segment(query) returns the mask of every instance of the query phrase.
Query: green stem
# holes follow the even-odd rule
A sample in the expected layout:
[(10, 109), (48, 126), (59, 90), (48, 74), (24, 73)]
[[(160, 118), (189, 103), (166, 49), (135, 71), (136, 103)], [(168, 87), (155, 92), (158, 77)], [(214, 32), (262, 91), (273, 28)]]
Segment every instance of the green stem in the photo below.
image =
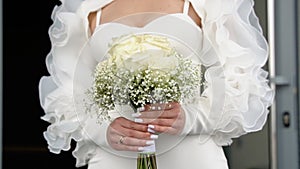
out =
[(155, 153), (140, 153), (138, 154), (137, 163), (137, 169), (157, 169), (156, 158), (156, 157)]

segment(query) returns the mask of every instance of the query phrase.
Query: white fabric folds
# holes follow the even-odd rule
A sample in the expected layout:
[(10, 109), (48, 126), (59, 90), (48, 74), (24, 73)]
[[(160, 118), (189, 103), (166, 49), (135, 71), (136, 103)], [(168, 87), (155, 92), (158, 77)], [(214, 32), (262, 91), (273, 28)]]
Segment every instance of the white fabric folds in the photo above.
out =
[(77, 58), (83, 45), (86, 43), (87, 39), (85, 28), (83, 24), (83, 19), (75, 13), (82, 4), (83, 0), (62, 0), (60, 5), (55, 7), (52, 14), (53, 23), (50, 28), (49, 32), (52, 48), (46, 59), (46, 64), (50, 75), (42, 77), (40, 81), (39, 88), (41, 105), (45, 112), (45, 115), (41, 118), (50, 123), (47, 129), (44, 133), (44, 136), (47, 141), (50, 152), (59, 154), (62, 150), (66, 151), (70, 149), (71, 139), (75, 140), (77, 144), (76, 148), (73, 153), (77, 160), (76, 165), (77, 167), (85, 165), (86, 163), (94, 153), (95, 149), (92, 143), (87, 143), (89, 141), (83, 131), (74, 107), (73, 98), (73, 74), (75, 67)]
[[(268, 59), (268, 45), (263, 35), (260, 25), (253, 8), (254, 0), (189, 0), (202, 21), (203, 36), (208, 40), (204, 45), (205, 51), (202, 59), (208, 67), (205, 76), (208, 84), (202, 95), (197, 98), (195, 104), (182, 105), (187, 115), (187, 126), (191, 124), (189, 134), (200, 134), (200, 141), (204, 141), (211, 136), (218, 145), (227, 145), (232, 143), (231, 139), (247, 133), (261, 130), (265, 123), (268, 115), (268, 107), (273, 103), (274, 93), (268, 85), (268, 73), (262, 69)], [(50, 151), (54, 153), (70, 150), (71, 140), (76, 141), (77, 146), (72, 152), (77, 161), (75, 166), (79, 167), (87, 164), (90, 159), (95, 155), (98, 144), (105, 144), (105, 132), (108, 124), (99, 127), (99, 133), (87, 135), (83, 128), (91, 128), (91, 120), (83, 115), (76, 113), (73, 95), (73, 82), (76, 63), (82, 48), (89, 39), (89, 34), (87, 18), (89, 12), (94, 11), (110, 3), (113, 0), (61, 0), (62, 4), (54, 8), (52, 17), (53, 23), (49, 30), (49, 34), (52, 47), (46, 59), (46, 64), (50, 75), (41, 78), (39, 88), (41, 105), (45, 112), (42, 119), (50, 123), (44, 134)], [(192, 119), (190, 114), (197, 112), (197, 119)], [(99, 140), (97, 144), (93, 141)]]
[[(261, 130), (265, 123), (269, 112), (268, 107), (272, 104), (274, 96), (274, 91), (268, 86), (268, 73), (263, 68), (268, 58), (268, 45), (263, 35), (263, 33), (253, 7), (254, 3), (252, 0), (190, 0), (199, 16), (201, 16), (202, 20), (204, 34), (210, 42), (212, 49), (208, 50), (207, 57), (218, 56), (218, 61), (208, 68), (205, 75), (208, 85), (202, 96), (197, 99), (198, 103), (191, 105), (184, 105), (185, 112), (198, 112), (196, 122), (192, 129), (191, 133), (200, 133), (200, 138), (203, 142), (209, 137), (213, 137), (214, 141), (220, 145), (228, 145), (232, 143), (232, 138), (238, 137), (247, 133)], [(191, 121), (194, 119), (187, 119)]]

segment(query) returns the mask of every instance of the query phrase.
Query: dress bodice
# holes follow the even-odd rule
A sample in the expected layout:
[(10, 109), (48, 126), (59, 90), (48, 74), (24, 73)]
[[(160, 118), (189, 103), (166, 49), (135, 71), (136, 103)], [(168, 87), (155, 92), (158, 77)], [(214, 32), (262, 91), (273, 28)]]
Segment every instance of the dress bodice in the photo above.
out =
[[(202, 46), (202, 31), (201, 29), (188, 14), (190, 3), (188, 0), (185, 0), (183, 6), (182, 12), (178, 13), (170, 13), (170, 14), (150, 12), (142, 13), (135, 14), (120, 18), (119, 20), (107, 23), (100, 23), (101, 18), (102, 8), (98, 9), (96, 15), (96, 26), (94, 31), (90, 38), (89, 44), (96, 55), (94, 56), (105, 56), (110, 43), (112, 42), (112, 40), (125, 35), (134, 34), (150, 34), (163, 36), (167, 38), (171, 41), (173, 47), (175, 47), (178, 51), (187, 56), (192, 55), (188, 53), (194, 53), (194, 55), (200, 51)], [(129, 25), (141, 25), (141, 23), (136, 23), (143, 21), (143, 25), (139, 27)], [(96, 59), (97, 61), (101, 61), (101, 57)]]
[(126, 25), (122, 23), (113, 22), (109, 23), (102, 24), (97, 26), (88, 43), (95, 56), (97, 56), (96, 60), (98, 61), (103, 60), (101, 56), (105, 56), (109, 46), (113, 39), (126, 35), (133, 34), (147, 34), (160, 35), (166, 37), (170, 40), (172, 46), (176, 48), (180, 52), (187, 56), (191, 56), (191, 53), (200, 53), (202, 46), (203, 40), (202, 31), (198, 25), (187, 15), (182, 13), (177, 13), (175, 14), (167, 14), (159, 17), (151, 21), (142, 27), (135, 27)]

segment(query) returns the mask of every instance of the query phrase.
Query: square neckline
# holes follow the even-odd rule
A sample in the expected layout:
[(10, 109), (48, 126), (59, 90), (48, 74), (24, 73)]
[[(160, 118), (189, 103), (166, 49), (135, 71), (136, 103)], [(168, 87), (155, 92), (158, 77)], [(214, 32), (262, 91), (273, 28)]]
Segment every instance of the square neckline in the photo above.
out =
[[(173, 16), (178, 18), (180, 19), (182, 19), (177, 16), (182, 16), (187, 18), (190, 21), (186, 21), (188, 22), (192, 25), (197, 29), (202, 32), (203, 31), (201, 27), (198, 25), (196, 23), (190, 16), (180, 12), (176, 12), (178, 13), (162, 13), (162, 16), (156, 17), (158, 18), (152, 19), (149, 23), (148, 21), (145, 25), (138, 27), (140, 26), (133, 26), (126, 24), (125, 24), (118, 22), (108, 22), (96, 25), (93, 32), (99, 31), (97, 30), (101, 28), (111, 24), (120, 25), (129, 28), (139, 30), (145, 29), (150, 25), (153, 23), (158, 21), (159, 20), (169, 16)], [(150, 12), (148, 13), (153, 13), (151, 12)], [(146, 11), (145, 13), (147, 13)]]
[[(190, 5), (192, 5), (192, 3), (188, 0), (184, 0), (184, 3), (182, 12), (169, 13), (151, 12), (143, 12), (143, 14), (148, 13), (158, 13), (162, 15), (162, 16), (157, 17), (154, 19), (153, 19), (142, 26), (132, 26), (128, 24), (124, 24), (119, 22), (112, 21), (104, 23), (100, 23), (101, 19), (102, 8), (98, 9), (96, 15), (96, 24), (92, 34), (90, 36), (96, 31), (109, 24), (117, 24), (130, 28), (139, 30), (144, 29), (149, 25), (154, 22), (162, 18), (169, 16), (174, 16), (176, 17), (181, 15), (187, 18), (189, 23), (190, 21), (192, 25), (196, 27), (196, 29), (197, 29), (202, 32), (203, 31), (201, 26), (202, 21), (200, 21), (200, 25), (198, 25), (190, 15), (188, 15)], [(130, 14), (132, 15), (136, 15), (139, 13), (133, 13), (135, 14)], [(121, 18), (126, 16), (124, 16), (120, 17)], [(114, 0), (110, 1), (113, 2), (113, 1)], [(131, 15), (126, 15), (129, 16)]]

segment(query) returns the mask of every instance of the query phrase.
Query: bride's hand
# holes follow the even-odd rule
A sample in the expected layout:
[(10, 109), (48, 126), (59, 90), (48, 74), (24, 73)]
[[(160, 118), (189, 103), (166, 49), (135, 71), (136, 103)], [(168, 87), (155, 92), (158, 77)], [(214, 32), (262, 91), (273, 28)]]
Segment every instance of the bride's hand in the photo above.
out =
[(150, 124), (152, 128), (155, 132), (173, 134), (171, 135), (179, 134), (181, 133), (184, 127), (185, 121), (185, 114), (180, 104), (176, 102), (171, 102), (173, 103), (163, 104), (157, 104), (147, 105), (145, 106), (145, 110), (136, 115), (136, 119), (135, 120), (136, 122), (140, 122), (142, 124)]
[(153, 144), (154, 144), (153, 138), (154, 139), (158, 138), (156, 137), (158, 136), (148, 132), (148, 126), (145, 124), (137, 123), (127, 119), (123, 117), (119, 117), (114, 120), (113, 121), (110, 125), (107, 131), (107, 139), (109, 144), (113, 149), (121, 151), (125, 150), (128, 151), (143, 151), (143, 147)]

